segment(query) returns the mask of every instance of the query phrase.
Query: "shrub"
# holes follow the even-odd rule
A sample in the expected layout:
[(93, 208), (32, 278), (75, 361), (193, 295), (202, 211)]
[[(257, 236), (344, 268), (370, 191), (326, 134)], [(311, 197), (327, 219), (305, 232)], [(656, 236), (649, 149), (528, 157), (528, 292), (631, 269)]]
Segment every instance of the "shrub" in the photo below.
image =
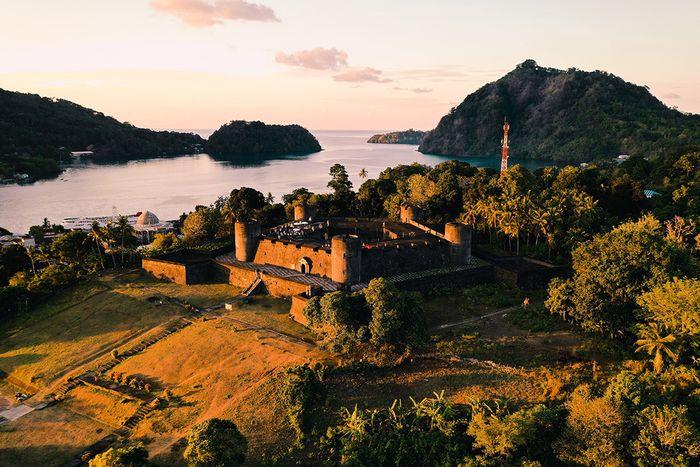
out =
[(643, 466), (681, 466), (698, 465), (700, 461), (700, 434), (688, 417), (686, 406), (668, 407), (649, 406), (640, 412), (637, 417), (639, 432), (635, 440), (632, 444), (632, 453), (638, 465)]
[(494, 411), (488, 403), (475, 406), (467, 433), (474, 438), (474, 447), (480, 449), (486, 458), (501, 462), (527, 457), (539, 459), (546, 457), (551, 458), (550, 448), (552, 439), (553, 428), (558, 425), (560, 418), (556, 410), (548, 408), (541, 404), (530, 408), (522, 409), (512, 413), (497, 407)]
[(245, 454), (247, 450), (247, 441), (233, 421), (214, 418), (196, 425), (188, 435), (187, 446), (184, 453), (184, 457), (190, 467), (232, 466), (242, 465), (245, 459)]
[(626, 444), (627, 432), (626, 420), (620, 406), (606, 397), (593, 397), (590, 393), (590, 388), (586, 385), (577, 387), (567, 405), (568, 413), (562, 437), (556, 444), (556, 449), (558, 456), (562, 461), (586, 465), (625, 465), (624, 448)]
[(378, 410), (344, 409), (341, 421), (338, 425), (330, 428), (321, 442), (321, 454), (330, 464), (363, 465), (395, 465), (399, 466), (418, 465), (424, 466), (439, 465), (455, 465), (461, 462), (469, 452), (470, 447), (463, 434), (468, 422), (468, 414), (460, 411), (442, 396), (437, 394), (432, 398), (427, 398), (417, 402), (411, 399), (411, 404), (404, 405), (400, 401), (396, 401), (390, 406)]
[(141, 445), (119, 448), (112, 448), (98, 455), (88, 463), (90, 467), (140, 467), (149, 466), (148, 457), (148, 451)]
[(322, 365), (317, 367), (311, 367), (307, 364), (298, 366), (287, 369), (282, 388), (282, 399), (286, 408), (290, 422), (296, 432), (299, 439), (303, 437), (303, 435), (309, 428), (311, 415), (315, 404), (319, 403), (325, 396), (325, 388), (323, 384), (323, 377), (324, 369)]

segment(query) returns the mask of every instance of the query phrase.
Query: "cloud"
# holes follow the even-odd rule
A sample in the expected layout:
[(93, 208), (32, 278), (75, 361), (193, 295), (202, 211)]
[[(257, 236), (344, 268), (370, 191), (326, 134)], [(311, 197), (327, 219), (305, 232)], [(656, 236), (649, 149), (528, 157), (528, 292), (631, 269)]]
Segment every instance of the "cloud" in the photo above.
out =
[(411, 88), (397, 87), (392, 88), (396, 91), (410, 91), (417, 94), (429, 93), (433, 91), (433, 89), (427, 88)]
[(272, 9), (267, 6), (242, 0), (151, 0), (150, 4), (153, 9), (160, 12), (177, 16), (185, 24), (195, 27), (207, 27), (222, 23), (228, 20), (243, 20), (268, 22), (273, 21), (279, 21)]
[(348, 54), (344, 51), (335, 48), (327, 49), (319, 47), (313, 49), (300, 51), (289, 54), (278, 52), (275, 58), (276, 63), (318, 70), (336, 70), (347, 65)]
[(385, 83), (392, 82), (392, 80), (381, 77), (383, 71), (368, 67), (362, 68), (352, 69), (333, 76), (334, 81), (347, 82), (366, 82)]
[(671, 92), (670, 92), (663, 95), (662, 98), (667, 99), (680, 99), (681, 97), (679, 94)]

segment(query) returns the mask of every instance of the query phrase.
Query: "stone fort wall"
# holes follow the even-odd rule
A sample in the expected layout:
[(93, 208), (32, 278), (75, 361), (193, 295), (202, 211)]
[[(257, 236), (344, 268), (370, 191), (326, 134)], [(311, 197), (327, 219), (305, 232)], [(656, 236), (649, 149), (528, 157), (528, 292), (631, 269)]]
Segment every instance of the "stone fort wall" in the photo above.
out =
[[(213, 262), (214, 275), (218, 281), (224, 282), (237, 287), (245, 289), (256, 280), (257, 275), (256, 271), (228, 264)], [(306, 284), (283, 278), (261, 273), (260, 277), (266, 287), (269, 294), (278, 297), (289, 297), (294, 295), (307, 293), (309, 288)]]
[(209, 268), (209, 260), (183, 264), (162, 259), (154, 258), (144, 258), (142, 261), (142, 268), (156, 277), (160, 279), (168, 280), (178, 284), (184, 285), (202, 283), (208, 279)]
[(330, 278), (331, 276), (331, 251), (302, 244), (295, 242), (291, 242), (272, 239), (260, 239), (255, 257), (254, 262), (260, 264), (269, 264), (283, 267), (295, 270), (300, 270), (299, 261), (303, 258), (308, 258), (311, 264), (311, 269), (304, 272)]
[(449, 245), (437, 242), (416, 240), (415, 242), (387, 246), (379, 248), (363, 248), (361, 262), (362, 280), (368, 280), (374, 277), (388, 276), (443, 267), (451, 264), (450, 260)]

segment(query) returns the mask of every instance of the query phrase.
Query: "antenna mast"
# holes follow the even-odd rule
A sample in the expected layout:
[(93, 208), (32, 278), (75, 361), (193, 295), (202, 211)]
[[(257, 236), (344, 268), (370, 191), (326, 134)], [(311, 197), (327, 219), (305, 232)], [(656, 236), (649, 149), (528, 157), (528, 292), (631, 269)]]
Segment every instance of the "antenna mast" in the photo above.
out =
[(508, 160), (509, 148), (508, 141), (509, 125), (507, 121), (507, 116), (504, 120), (504, 124), (503, 128), (504, 134), (502, 144), (502, 152), (501, 169), (500, 173), (502, 177), (508, 168)]

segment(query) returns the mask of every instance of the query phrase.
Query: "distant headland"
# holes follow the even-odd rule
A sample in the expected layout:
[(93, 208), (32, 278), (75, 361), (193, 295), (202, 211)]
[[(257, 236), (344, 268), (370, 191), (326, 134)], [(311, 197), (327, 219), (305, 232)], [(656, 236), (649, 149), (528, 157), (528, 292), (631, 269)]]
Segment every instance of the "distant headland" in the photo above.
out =
[(573, 162), (587, 162), (621, 154), (646, 157), (654, 157), (665, 154), (679, 154), (700, 148), (700, 115), (686, 114), (667, 106), (650, 93), (648, 88), (630, 83), (612, 74), (602, 71), (587, 72), (574, 68), (563, 70), (539, 66), (534, 60), (527, 60), (503, 77), (478, 89), (442, 118), (435, 129), (426, 133), (418, 150), (426, 154), (457, 156), (500, 153), (501, 127), (505, 117), (510, 124), (511, 156), (523, 159), (536, 159)]
[(405, 131), (400, 131), (374, 135), (366, 142), (376, 144), (402, 144), (419, 145), (425, 133), (424, 131), (410, 129)]

